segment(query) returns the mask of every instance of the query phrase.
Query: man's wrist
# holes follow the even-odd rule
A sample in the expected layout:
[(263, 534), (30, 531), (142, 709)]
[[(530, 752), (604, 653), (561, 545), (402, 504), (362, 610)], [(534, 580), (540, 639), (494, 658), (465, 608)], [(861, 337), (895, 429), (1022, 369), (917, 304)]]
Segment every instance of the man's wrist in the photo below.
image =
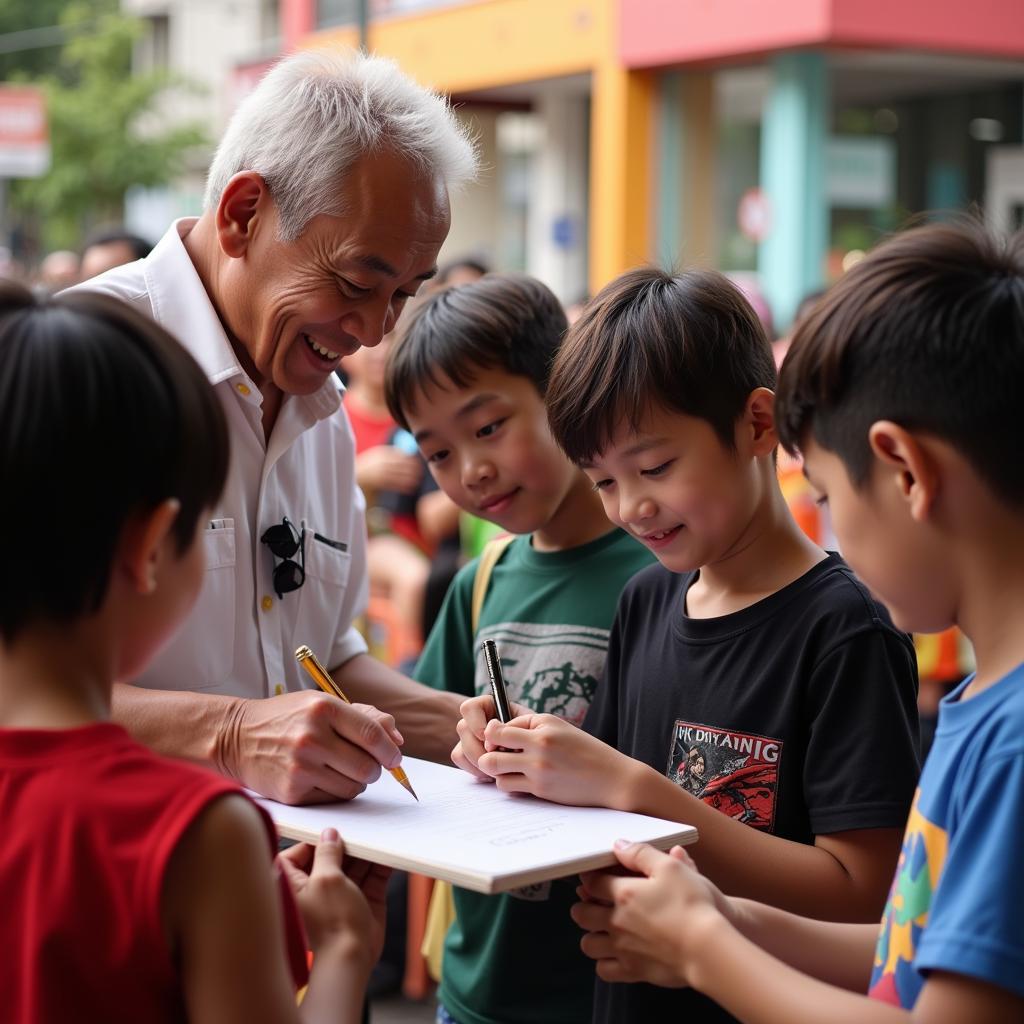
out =
[(243, 698), (231, 698), (226, 701), (215, 732), (215, 745), (212, 759), (215, 768), (220, 774), (241, 782), (240, 762), (241, 740), (244, 729), (244, 721), (248, 707), (249, 701)]

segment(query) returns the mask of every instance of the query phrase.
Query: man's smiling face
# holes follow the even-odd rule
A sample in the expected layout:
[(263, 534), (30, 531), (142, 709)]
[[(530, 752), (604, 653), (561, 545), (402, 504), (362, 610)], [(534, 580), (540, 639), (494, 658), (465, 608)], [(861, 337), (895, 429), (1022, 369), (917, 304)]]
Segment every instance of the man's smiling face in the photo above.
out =
[(436, 270), (436, 257), (450, 226), (448, 197), (441, 181), (421, 175), (401, 155), (383, 152), (361, 157), (347, 174), (341, 195), (342, 213), (314, 216), (297, 239), (283, 242), (277, 236), (276, 210), (270, 201), (267, 216), (245, 251), (243, 274), (233, 275), (227, 305), (229, 326), (247, 355), (258, 383), (271, 382), (284, 393), (307, 394), (316, 391), (337, 367), (342, 357), (362, 346), (375, 346), (393, 327), (405, 303)]

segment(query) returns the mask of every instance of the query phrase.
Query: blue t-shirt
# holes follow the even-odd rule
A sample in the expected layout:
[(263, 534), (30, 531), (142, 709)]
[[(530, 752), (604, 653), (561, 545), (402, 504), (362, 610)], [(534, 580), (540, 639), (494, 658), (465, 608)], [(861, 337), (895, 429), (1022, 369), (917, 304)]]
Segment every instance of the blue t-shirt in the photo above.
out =
[(974, 977), (1024, 996), (1024, 709), (1024, 665), (975, 697), (960, 701), (970, 677), (942, 701), (934, 744), (924, 767), (907, 826), (899, 862), (882, 921), (869, 995), (907, 1009), (912, 1008), (931, 969)]

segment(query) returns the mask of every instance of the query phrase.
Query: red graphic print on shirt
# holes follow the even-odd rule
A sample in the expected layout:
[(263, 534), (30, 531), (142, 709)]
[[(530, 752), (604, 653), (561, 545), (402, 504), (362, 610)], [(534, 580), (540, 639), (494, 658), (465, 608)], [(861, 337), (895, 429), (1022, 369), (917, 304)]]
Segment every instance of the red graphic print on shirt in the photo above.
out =
[(673, 728), (667, 776), (687, 791), (728, 816), (759, 829), (770, 832), (774, 821), (779, 767), (783, 745), (781, 741), (755, 734), (735, 732), (678, 720)]

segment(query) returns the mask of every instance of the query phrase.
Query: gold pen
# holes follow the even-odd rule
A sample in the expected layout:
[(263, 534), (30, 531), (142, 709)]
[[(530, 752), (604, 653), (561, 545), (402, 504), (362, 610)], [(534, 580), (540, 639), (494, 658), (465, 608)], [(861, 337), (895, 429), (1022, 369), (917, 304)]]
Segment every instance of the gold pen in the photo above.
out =
[[(338, 685), (323, 667), (316, 656), (308, 646), (302, 645), (296, 649), (295, 654), (296, 659), (325, 693), (337, 697), (347, 703), (351, 703)], [(418, 798), (404, 770), (399, 766), (389, 770), (391, 774), (418, 802)]]

